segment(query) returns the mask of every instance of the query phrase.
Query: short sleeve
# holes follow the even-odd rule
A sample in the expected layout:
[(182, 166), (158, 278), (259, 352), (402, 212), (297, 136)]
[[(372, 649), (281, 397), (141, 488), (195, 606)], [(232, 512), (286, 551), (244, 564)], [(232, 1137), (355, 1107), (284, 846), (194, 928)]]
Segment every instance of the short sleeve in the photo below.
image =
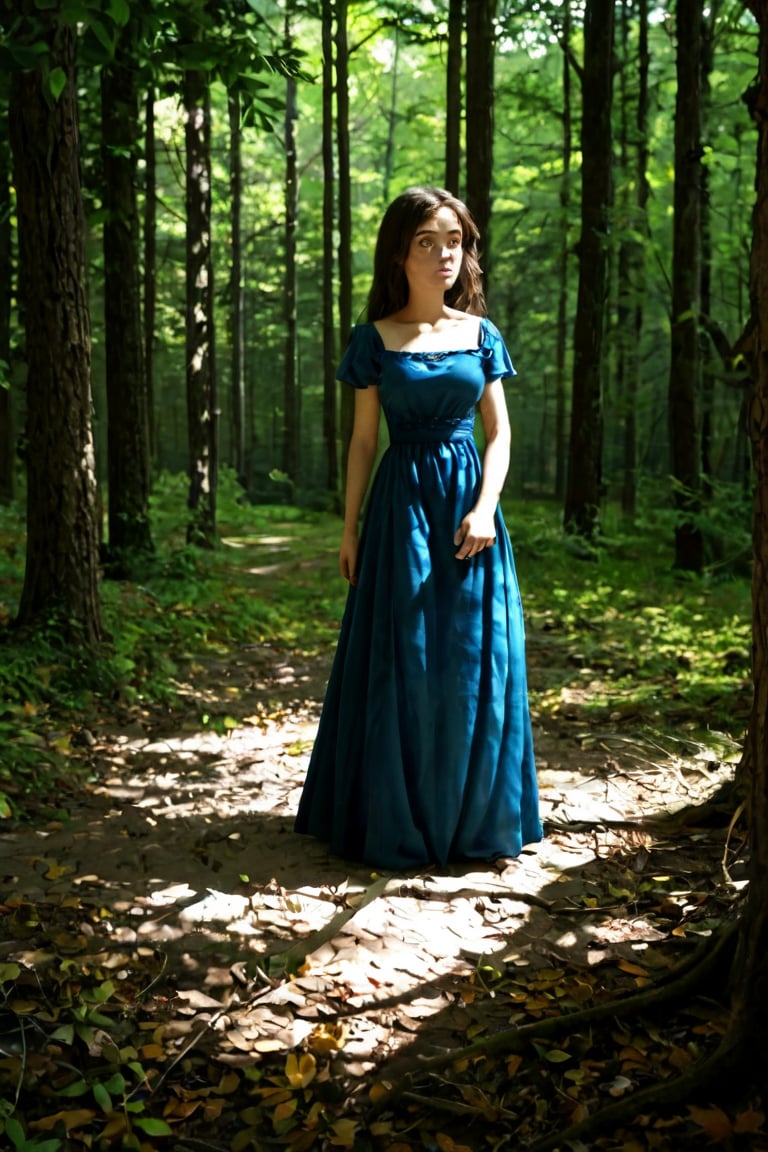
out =
[(488, 318), (483, 318), (481, 322), (482, 337), (480, 346), (483, 357), (484, 368), (486, 380), (490, 382), (497, 379), (511, 377), (517, 374), (501, 334), (494, 324)]
[(349, 343), (337, 371), (336, 378), (356, 388), (365, 388), (379, 385), (381, 373), (381, 354), (383, 346), (380, 335), (372, 323), (365, 323), (353, 327)]

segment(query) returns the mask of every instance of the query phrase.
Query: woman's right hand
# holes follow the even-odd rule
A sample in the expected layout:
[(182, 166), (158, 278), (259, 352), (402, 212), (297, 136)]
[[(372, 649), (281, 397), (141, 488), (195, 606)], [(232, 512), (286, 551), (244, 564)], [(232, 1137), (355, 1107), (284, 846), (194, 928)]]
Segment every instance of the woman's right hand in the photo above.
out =
[(357, 584), (357, 558), (359, 538), (356, 531), (345, 528), (343, 532), (339, 557), (340, 570), (343, 577), (352, 585)]

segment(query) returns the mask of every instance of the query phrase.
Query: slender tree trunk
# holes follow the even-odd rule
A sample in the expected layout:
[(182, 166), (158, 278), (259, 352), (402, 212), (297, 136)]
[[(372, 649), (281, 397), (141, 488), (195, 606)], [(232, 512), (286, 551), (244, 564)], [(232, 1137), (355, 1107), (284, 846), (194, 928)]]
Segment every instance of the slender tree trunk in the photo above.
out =
[(323, 356), (323, 429), (326, 463), (326, 487), (338, 509), (339, 479), (337, 441), (337, 384), (335, 378), (336, 352), (334, 320), (334, 250), (333, 239), (335, 212), (334, 188), (335, 184), (333, 134), (333, 6), (331, 0), (322, 0), (322, 48), (323, 54), (322, 77), (322, 147), (324, 182), (322, 207), (323, 227), (323, 283), (322, 306)]
[(447, 61), (446, 66), (446, 131), (445, 154), (445, 187), (455, 195), (461, 195), (461, 128), (462, 106), (462, 73), (464, 18), (464, 0), (449, 0)]
[(672, 473), (677, 521), (675, 531), (675, 567), (699, 572), (703, 565), (703, 546), (701, 529), (697, 521), (700, 510), (700, 369), (699, 322), (701, 270), (701, 146), (700, 125), (700, 65), (702, 0), (678, 0), (676, 12), (677, 46), (677, 89), (675, 123), (675, 160), (671, 348), (668, 400)]
[(584, 21), (584, 60), (582, 80), (582, 178), (581, 231), (579, 243), (579, 281), (574, 336), (574, 362), (568, 476), (564, 515), (565, 529), (588, 539), (593, 539), (599, 530), (602, 454), (601, 368), (608, 273), (608, 220), (612, 183), (612, 153), (611, 114), (613, 59), (613, 5), (607, 6), (597, 0), (587, 0)]
[(155, 93), (151, 85), (146, 94), (145, 109), (145, 138), (144, 157), (145, 163), (144, 186), (144, 277), (143, 296), (144, 364), (147, 400), (150, 460), (156, 464), (158, 451), (157, 440), (156, 407), (154, 397), (154, 353), (156, 298), (156, 160), (155, 137)]
[(466, 60), (466, 172), (465, 176), (466, 200), (480, 232), (480, 238), (486, 295), (488, 295), (492, 272), (490, 221), (492, 197), (495, 29), (494, 24), (496, 0), (470, 0), (467, 6)]
[(218, 458), (217, 431), (218, 420), (215, 371), (213, 266), (211, 256), (211, 180), (210, 95), (207, 75), (202, 71), (190, 70), (184, 73), (185, 136), (187, 169), (186, 176), (186, 368), (190, 482), (188, 504), (191, 513), (188, 528), (188, 542), (213, 547), (216, 531), (216, 498)]
[(568, 339), (568, 282), (570, 243), (572, 122), (571, 91), (571, 11), (570, 0), (564, 0), (562, 15), (561, 49), (562, 53), (562, 172), (559, 195), (560, 205), (560, 243), (558, 259), (558, 288), (555, 387), (555, 469), (554, 490), (556, 499), (562, 501), (565, 492), (566, 474), (566, 418), (567, 400), (566, 363)]
[[(352, 251), (351, 182), (348, 79), (348, 38), (347, 34), (348, 0), (337, 0), (336, 9), (337, 16), (335, 42), (336, 100), (337, 118), (336, 129), (338, 168), (338, 297), (340, 344), (343, 349), (348, 345), (352, 327)], [(343, 387), (341, 391), (341, 417), (342, 469), (345, 480), (347, 458), (354, 417), (354, 398), (351, 387)]]
[[(630, 170), (634, 170), (633, 190), (627, 187), (626, 202), (626, 234), (620, 248), (619, 325), (619, 368), (620, 390), (623, 414), (623, 478), (621, 500), (623, 516), (631, 523), (636, 513), (638, 452), (637, 445), (637, 399), (640, 376), (639, 348), (642, 330), (645, 287), (645, 251), (643, 242), (637, 238), (647, 233), (646, 209), (648, 194), (647, 163), (648, 148), (647, 129), (649, 52), (648, 43), (648, 0), (639, 0), (637, 11), (638, 44), (637, 51), (637, 91), (633, 134), (628, 120), (625, 127), (626, 147), (622, 162), (628, 183)], [(629, 69), (629, 35), (631, 4), (625, 4), (623, 22), (625, 44), (623, 70)], [(628, 107), (628, 99), (622, 98), (622, 110)]]
[(102, 148), (105, 219), (104, 230), (104, 272), (108, 470), (109, 573), (123, 578), (129, 575), (136, 556), (152, 551), (149, 515), (148, 415), (143, 358), (139, 254), (137, 187), (137, 146), (139, 135), (139, 114), (135, 61), (121, 56), (101, 70)]
[[(298, 114), (296, 100), (296, 80), (289, 76), (286, 81), (286, 99), (284, 123), (285, 170), (285, 207), (284, 252), (285, 264), (284, 287), (285, 350), (284, 365), (282, 467), (288, 477), (294, 499), (300, 482), (300, 422), (299, 418), (297, 318), (296, 243), (298, 215), (298, 178), (296, 140), (296, 121)], [(290, 44), (290, 32), (286, 25), (286, 39)]]
[(14, 468), (15, 452), (10, 383), (11, 335), (11, 311), (13, 278), (11, 178), (12, 159), (10, 149), (7, 101), (3, 100), (0, 106), (0, 188), (0, 504), (10, 503), (14, 496)]
[(230, 289), (231, 396), (230, 430), (231, 450), (231, 464), (234, 468), (241, 484), (245, 485), (245, 432), (244, 297), (242, 267), (242, 229), (241, 225), (242, 207), (241, 104), (239, 94), (233, 91), (228, 98), (230, 152), (231, 248)]
[(394, 32), (394, 52), (392, 64), (390, 71), (390, 103), (387, 113), (387, 134), (386, 138), (382, 187), (382, 197), (385, 203), (389, 203), (390, 195), (390, 190), (394, 169), (396, 131), (398, 115), (397, 107), (400, 51), (400, 42), (399, 27), (395, 27)]
[[(27, 367), (27, 546), (25, 575), (17, 619), (20, 625), (44, 625), (54, 617), (64, 636), (88, 648), (102, 641), (93, 435), (91, 424), (91, 355), (90, 324), (86, 294), (85, 227), (79, 172), (79, 133), (75, 78), (75, 31), (60, 24), (57, 10), (38, 10), (38, 39), (48, 44), (47, 69), (13, 73), (10, 118), (18, 219), (19, 257), (24, 273)], [(67, 77), (59, 99), (50, 99), (47, 77), (57, 68)]]
[(752, 0), (749, 6), (759, 24), (758, 78), (749, 95), (750, 111), (757, 130), (756, 204), (754, 209), (750, 275), (751, 317), (742, 345), (751, 366), (754, 385), (750, 428), (754, 453), (755, 491), (753, 526), (752, 649), (753, 702), (745, 752), (749, 767), (750, 880), (732, 977), (732, 1018), (725, 1044), (734, 1050), (733, 1074), (765, 1091), (764, 1062), (756, 1058), (768, 1029), (768, 0)]
[[(701, 473), (702, 492), (705, 498), (712, 496), (713, 476), (712, 450), (716, 369), (713, 346), (702, 328), (699, 333), (701, 362)], [(700, 119), (702, 140), (707, 139), (711, 110), (711, 75), (715, 66), (715, 30), (719, 12), (719, 0), (711, 0), (706, 15), (702, 10), (700, 71), (701, 81), (701, 100)], [(700, 312), (706, 319), (712, 315), (711, 281), (712, 277), (712, 244), (709, 187), (709, 167), (702, 163), (700, 170), (701, 255)]]

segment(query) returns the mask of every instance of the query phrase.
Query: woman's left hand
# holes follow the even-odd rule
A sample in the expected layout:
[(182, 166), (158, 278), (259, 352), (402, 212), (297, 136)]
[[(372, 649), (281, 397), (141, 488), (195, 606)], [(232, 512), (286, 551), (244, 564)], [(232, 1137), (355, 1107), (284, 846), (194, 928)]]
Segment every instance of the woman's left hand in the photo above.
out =
[(457, 530), (453, 541), (458, 549), (455, 555), (457, 559), (466, 560), (496, 543), (496, 532), (494, 514), (475, 508), (464, 517)]

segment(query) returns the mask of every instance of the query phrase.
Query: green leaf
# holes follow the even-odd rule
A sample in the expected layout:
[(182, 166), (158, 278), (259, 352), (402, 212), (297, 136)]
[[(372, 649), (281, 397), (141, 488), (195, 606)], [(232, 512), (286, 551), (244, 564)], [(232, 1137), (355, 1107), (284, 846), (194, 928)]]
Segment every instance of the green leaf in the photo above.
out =
[(48, 82), (49, 90), (54, 100), (58, 101), (66, 86), (67, 82), (67, 73), (60, 67), (56, 67), (50, 73), (48, 77)]
[(97, 1082), (93, 1087), (93, 1095), (96, 1102), (104, 1113), (110, 1113), (113, 1109), (112, 1098), (103, 1083)]
[(127, 24), (130, 18), (130, 8), (126, 0), (110, 0), (108, 10), (108, 14), (117, 25), (122, 27)]
[(57, 1095), (70, 1098), (84, 1095), (90, 1091), (90, 1086), (85, 1080), (80, 1079), (57, 1091)]
[(172, 1135), (172, 1129), (164, 1120), (156, 1118), (145, 1118), (133, 1120), (133, 1126), (148, 1135), (157, 1136)]

